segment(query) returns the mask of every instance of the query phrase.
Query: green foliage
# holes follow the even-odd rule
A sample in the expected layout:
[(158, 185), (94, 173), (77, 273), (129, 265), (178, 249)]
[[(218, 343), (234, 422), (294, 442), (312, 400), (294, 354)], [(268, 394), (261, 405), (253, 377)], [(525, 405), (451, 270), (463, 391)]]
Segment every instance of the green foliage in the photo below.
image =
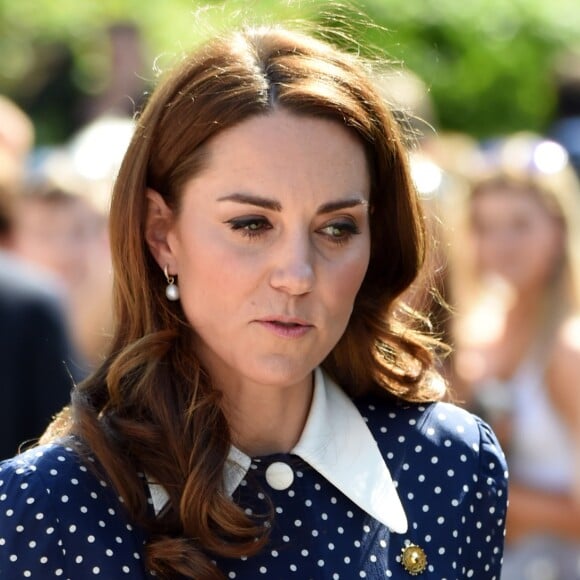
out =
[[(72, 82), (75, 89), (84, 94), (98, 93), (105, 84), (110, 64), (106, 47), (106, 25), (114, 21), (133, 21), (140, 27), (145, 42), (147, 67), (141, 73), (148, 81), (155, 77), (153, 62), (159, 69), (169, 66), (178, 54), (225, 24), (243, 20), (245, 14), (253, 14), (258, 20), (305, 19), (330, 25), (337, 31), (346, 31), (366, 45), (375, 45), (424, 79), (435, 107), (438, 127), (445, 129), (460, 130), (480, 137), (522, 129), (542, 131), (552, 117), (554, 104), (553, 61), (555, 54), (580, 38), (580, 15), (576, 0), (426, 0), (360, 0), (341, 10), (328, 1), (256, 0), (252, 2), (198, 2), (194, 0), (166, 0), (146, 3), (140, 0), (0, 0), (0, 52), (3, 56), (3, 65), (0, 69), (0, 91), (24, 102), (40, 86), (49, 53), (47, 48), (57, 41), (70, 48), (72, 59)], [(46, 140), (58, 134), (58, 129), (47, 129)], [(358, 15), (359, 11), (368, 15), (375, 25)]]
[[(369, 0), (366, 4), (370, 15), (392, 32), (386, 36), (392, 51), (426, 82), (437, 110), (440, 124), (443, 128), (460, 130), (479, 136), (483, 136), (523, 129), (542, 131), (552, 118), (555, 98), (553, 70), (555, 56), (580, 38), (580, 16), (575, 0), (561, 0), (549, 3), (539, 0), (427, 0)], [(381, 43), (383, 39), (374, 37), (373, 41)]]

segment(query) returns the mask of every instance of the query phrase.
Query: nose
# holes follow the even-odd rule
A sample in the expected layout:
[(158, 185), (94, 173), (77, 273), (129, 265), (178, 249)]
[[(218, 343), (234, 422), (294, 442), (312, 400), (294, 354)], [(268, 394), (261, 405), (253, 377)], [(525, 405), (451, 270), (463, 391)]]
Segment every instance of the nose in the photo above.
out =
[(308, 234), (297, 234), (281, 242), (278, 252), (274, 254), (270, 283), (272, 287), (292, 295), (302, 295), (311, 292), (314, 286), (315, 278), (313, 259), (313, 250)]

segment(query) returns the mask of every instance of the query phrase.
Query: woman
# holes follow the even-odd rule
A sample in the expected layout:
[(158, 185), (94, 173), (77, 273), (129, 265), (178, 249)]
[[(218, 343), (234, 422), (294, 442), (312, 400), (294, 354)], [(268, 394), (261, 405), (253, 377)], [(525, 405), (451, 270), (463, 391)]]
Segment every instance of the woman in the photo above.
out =
[[(80, 190), (66, 189), (49, 181), (44, 181), (24, 190), (18, 199), (15, 223), (14, 248), (20, 258), (54, 277), (62, 291), (72, 336), (78, 355), (79, 367), (93, 370), (102, 359), (111, 332), (111, 267), (105, 215)], [(88, 373), (84, 369), (83, 376)]]
[[(503, 578), (513, 580), (538, 578), (572, 580), (580, 577), (580, 399), (577, 388), (580, 371), (579, 281), (578, 208), (579, 190), (563, 150), (556, 144), (528, 135), (515, 135), (486, 154), (495, 157), (492, 170), (475, 183), (468, 198), (469, 232), (472, 244), (460, 244), (464, 264), (454, 269), (458, 282), (459, 315), (456, 327), (456, 373), (466, 392), (466, 398), (494, 427), (508, 455), (511, 478), (506, 552)], [(470, 280), (465, 277), (468, 261), (475, 265)]]
[[(244, 30), (210, 42), (191, 55), (153, 94), (140, 119), (116, 183), (110, 217), (115, 280), (117, 325), (110, 355), (97, 372), (73, 392), (71, 423), (62, 427), (62, 438), (2, 465), (0, 493), (9, 512), (0, 510), (3, 545), (0, 568), (18, 574), (78, 577), (149, 577), (152, 573), (165, 578), (346, 578), (361, 577), (498, 578), (506, 502), (505, 464), (495, 438), (487, 426), (465, 411), (436, 401), (445, 393), (434, 367), (435, 340), (417, 330), (417, 321), (399, 300), (420, 270), (426, 249), (421, 216), (397, 128), (357, 58), (303, 34), (276, 28)], [(28, 529), (36, 516), (43, 522), (41, 534)]]

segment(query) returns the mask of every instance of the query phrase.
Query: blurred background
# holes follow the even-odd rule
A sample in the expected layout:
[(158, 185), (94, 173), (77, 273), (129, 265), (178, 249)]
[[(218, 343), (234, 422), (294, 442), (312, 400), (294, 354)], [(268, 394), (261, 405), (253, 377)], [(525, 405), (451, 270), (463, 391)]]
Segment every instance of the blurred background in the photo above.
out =
[(441, 364), (453, 401), (480, 414), (493, 426), (507, 455), (512, 477), (504, 580), (580, 580), (580, 184), (580, 12), (577, 0), (361, 0), (342, 5), (325, 1), (240, 0), (226, 1), (167, 0), (145, 3), (141, 0), (0, 0), (0, 367), (0, 459), (13, 455), (21, 445), (35, 440), (68, 399), (70, 389), (103, 359), (111, 330), (111, 271), (107, 229), (107, 211), (112, 184), (139, 112), (160, 75), (194, 44), (249, 15), (252, 22), (307, 20), (335, 40), (385, 62), (375, 80), (407, 133), (413, 179), (422, 198), (433, 250), (423, 276), (407, 296), (414, 305), (431, 308), (432, 329), (454, 348)]
[[(351, 4), (351, 13), (358, 7), (384, 28), (360, 26), (355, 35), (365, 46), (370, 40), (419, 76), (427, 87), (439, 125), (445, 129), (462, 131), (481, 137), (523, 129), (543, 132), (559, 113), (557, 87), (567, 74), (578, 73), (578, 44), (580, 40), (580, 17), (576, 0), (543, 1), (539, 0), (423, 0), (417, 3), (406, 0), (363, 0)], [(116, 90), (127, 93), (131, 99), (141, 95), (141, 88), (154, 79), (153, 62), (157, 59), (161, 67), (207, 32), (224, 15), (217, 7), (225, 3), (217, 1), (200, 3), (193, 0), (171, 0), (144, 4), (136, 0), (89, 0), (85, 2), (40, 0), (0, 1), (0, 48), (3, 64), (0, 70), (0, 92), (15, 99), (34, 119), (39, 144), (58, 142), (68, 137), (89, 117), (103, 109)], [(288, 2), (281, 0), (238, 2), (238, 8), (267, 17), (304, 17), (324, 21), (335, 11), (329, 2)], [(344, 24), (356, 29), (356, 18), (344, 18)]]

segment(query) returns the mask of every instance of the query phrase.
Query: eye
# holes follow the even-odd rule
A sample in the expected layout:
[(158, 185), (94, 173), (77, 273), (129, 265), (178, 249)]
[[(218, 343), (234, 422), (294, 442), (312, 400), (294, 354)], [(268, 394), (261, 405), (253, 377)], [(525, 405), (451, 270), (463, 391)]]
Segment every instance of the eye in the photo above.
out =
[(249, 216), (245, 217), (231, 219), (226, 222), (233, 231), (239, 231), (242, 235), (250, 238), (254, 238), (260, 236), (266, 231), (272, 229), (272, 226), (266, 218), (259, 216)]
[(333, 243), (340, 244), (346, 243), (351, 237), (360, 233), (359, 227), (352, 220), (343, 220), (337, 221), (328, 224), (319, 230), (326, 237)]

